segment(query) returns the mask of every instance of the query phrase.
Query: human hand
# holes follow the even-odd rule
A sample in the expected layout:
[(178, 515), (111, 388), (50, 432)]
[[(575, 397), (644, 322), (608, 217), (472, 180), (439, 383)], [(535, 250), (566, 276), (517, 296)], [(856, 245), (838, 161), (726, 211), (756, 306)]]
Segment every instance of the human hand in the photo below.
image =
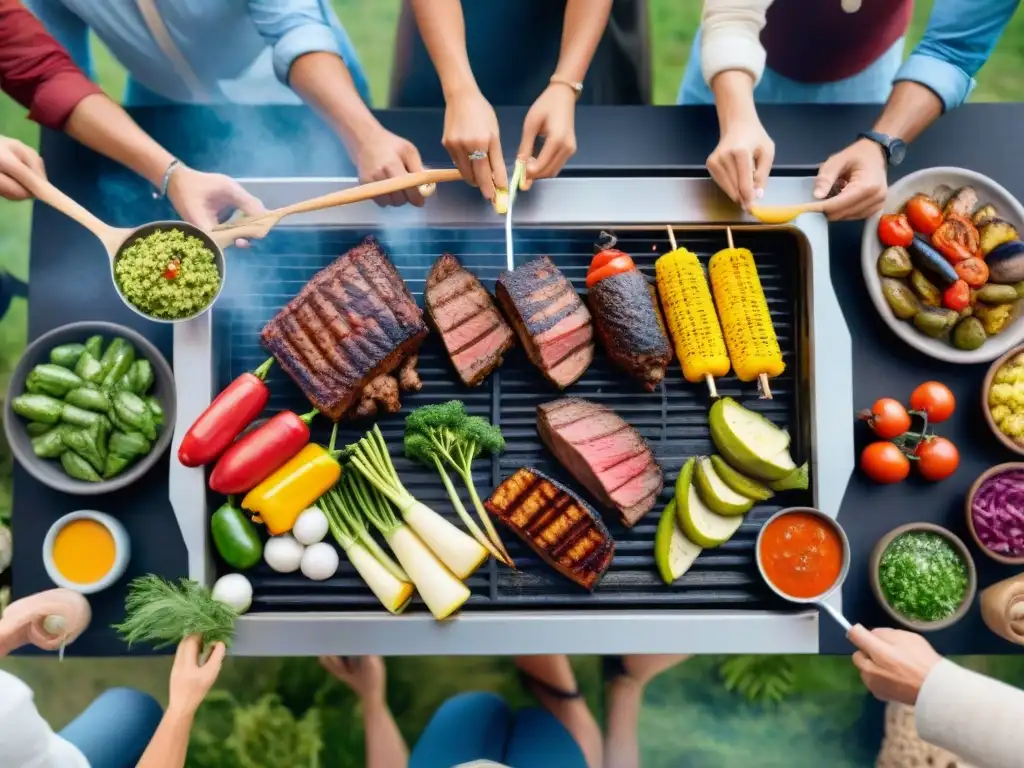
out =
[[(420, 154), (413, 144), (379, 125), (378, 129), (360, 137), (352, 153), (352, 157), (357, 167), (360, 183), (385, 180), (424, 170)], [(424, 203), (424, 199), (416, 187), (375, 198), (376, 203), (381, 206), (399, 206), (409, 203), (420, 208)]]
[(860, 625), (855, 625), (848, 634), (850, 641), (860, 649), (853, 654), (852, 661), (860, 672), (864, 684), (875, 697), (884, 701), (894, 701), (913, 706), (916, 702), (921, 688), (928, 674), (943, 659), (926, 640), (918, 634), (906, 631), (881, 628), (870, 631)]
[[(246, 191), (238, 182), (226, 175), (202, 172), (186, 167), (177, 167), (168, 180), (167, 197), (182, 219), (208, 232), (216, 226), (223, 214), (234, 208), (247, 215), (257, 215), (266, 211), (261, 201)], [(245, 247), (249, 244), (242, 239), (235, 243), (240, 247)]]
[(735, 202), (747, 210), (763, 195), (774, 159), (775, 153), (774, 143), (755, 114), (749, 118), (735, 122), (723, 131), (718, 145), (708, 158), (706, 163), (709, 173), (723, 191)]
[(825, 199), (836, 184), (844, 185), (838, 194), (827, 201), (823, 210), (830, 220), (858, 220), (867, 218), (883, 208), (887, 192), (887, 162), (883, 149), (873, 141), (860, 139), (829, 158), (820, 166), (814, 189), (814, 198)]
[(446, 108), (442, 144), (449, 153), (467, 183), (479, 188), (484, 198), (493, 203), (497, 189), (508, 189), (508, 177), (501, 149), (498, 120), (493, 108), (478, 89), (461, 93), (449, 97)]
[[(524, 122), (523, 133), (517, 157), (526, 163), (521, 189), (528, 190), (535, 179), (555, 177), (576, 152), (577, 146), (574, 124), (576, 100), (575, 92), (563, 84), (553, 83), (547, 88), (534, 103), (528, 112)], [(538, 137), (544, 137), (544, 144), (539, 155), (534, 159), (535, 145)]]
[(363, 700), (372, 699), (383, 700), (385, 696), (386, 682), (386, 668), (383, 660), (380, 656), (345, 657), (321, 656), (318, 660), (322, 667), (338, 680), (344, 683)]
[(201, 666), (199, 659), (202, 648), (201, 635), (195, 634), (187, 637), (178, 645), (170, 677), (169, 694), (169, 709), (190, 714), (195, 712), (215, 682), (220, 672), (227, 651), (223, 643), (215, 643), (208, 659)]
[(31, 644), (43, 650), (51, 651), (59, 649), (61, 645), (71, 643), (85, 631), (91, 621), (91, 609), (87, 599), (79, 593), (66, 589), (52, 589), (22, 598), (9, 604), (0, 618), (0, 656), (24, 645)]
[(6, 137), (0, 136), (0, 197), (15, 201), (27, 200), (33, 197), (31, 193), (9, 175), (8, 172), (14, 165), (26, 168), (45, 179), (46, 175), (43, 161), (36, 151), (19, 141)]

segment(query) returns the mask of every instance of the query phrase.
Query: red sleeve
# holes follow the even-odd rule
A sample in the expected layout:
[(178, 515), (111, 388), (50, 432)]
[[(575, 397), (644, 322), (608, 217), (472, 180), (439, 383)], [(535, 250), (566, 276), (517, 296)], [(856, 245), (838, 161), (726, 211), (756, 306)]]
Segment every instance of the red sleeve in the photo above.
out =
[(29, 117), (47, 127), (61, 129), (78, 103), (88, 96), (103, 92), (74, 63), (65, 49), (51, 36), (37, 19), (16, 0), (0, 0), (0, 88), (13, 99), (30, 110)]

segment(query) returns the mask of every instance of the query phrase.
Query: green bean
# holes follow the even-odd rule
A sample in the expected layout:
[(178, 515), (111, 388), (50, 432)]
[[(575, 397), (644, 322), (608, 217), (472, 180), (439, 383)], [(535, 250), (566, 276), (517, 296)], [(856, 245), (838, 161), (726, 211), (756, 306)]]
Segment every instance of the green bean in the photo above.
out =
[(98, 472), (102, 472), (105, 465), (105, 455), (101, 453), (94, 433), (86, 429), (75, 429), (67, 428), (61, 432), (61, 438), (66, 447), (83, 458)]
[(75, 366), (74, 373), (86, 381), (97, 384), (103, 380), (104, 372), (100, 361), (92, 355), (88, 348), (83, 352)]
[(127, 432), (115, 431), (109, 436), (108, 449), (111, 454), (116, 454), (125, 458), (130, 459), (148, 454), (152, 447), (151, 442), (138, 432)]
[(103, 415), (94, 411), (89, 411), (69, 403), (64, 403), (62, 407), (60, 419), (66, 423), (79, 427), (87, 428), (103, 422)]
[(110, 479), (121, 473), (131, 462), (131, 459), (113, 453), (109, 453), (106, 459), (103, 472), (103, 479)]
[(152, 366), (148, 360), (142, 359), (136, 359), (133, 364), (128, 374), (130, 383), (130, 390), (136, 394), (141, 396), (146, 394), (150, 389), (154, 382), (154, 374)]
[(74, 369), (85, 348), (84, 344), (74, 343), (70, 343), (61, 345), (52, 349), (49, 356), (50, 362), (70, 370)]
[(100, 482), (102, 478), (89, 462), (71, 450), (67, 450), (59, 456), (62, 467), (70, 478), (90, 482)]
[(130, 427), (135, 431), (141, 432), (148, 440), (155, 440), (157, 435), (155, 422), (147, 404), (143, 399), (131, 392), (125, 391), (117, 391), (113, 397), (113, 411), (119, 420)]
[(135, 360), (135, 351), (131, 343), (119, 337), (114, 339), (104, 354), (101, 364), (104, 374), (101, 385), (105, 388), (112, 388), (124, 375), (128, 374)]
[(86, 340), (84, 347), (98, 362), (103, 355), (104, 339), (102, 335), (94, 335)]
[(31, 422), (26, 425), (26, 432), (31, 437), (37, 437), (46, 433), (54, 429), (54, 425), (37, 422)]
[(165, 414), (162, 406), (159, 400), (152, 396), (148, 396), (145, 400), (154, 422), (157, 429), (161, 428), (164, 424)]
[(65, 398), (65, 403), (83, 409), (105, 414), (110, 410), (111, 404), (108, 395), (100, 390), (88, 388), (78, 388), (69, 392)]
[(58, 457), (65, 452), (66, 446), (62, 439), (61, 433), (62, 427), (54, 427), (44, 434), (33, 438), (31, 443), (34, 454), (39, 457), (49, 459)]
[(61, 401), (44, 394), (24, 394), (15, 398), (12, 402), (12, 408), (19, 415), (31, 421), (54, 425), (60, 421), (63, 407)]

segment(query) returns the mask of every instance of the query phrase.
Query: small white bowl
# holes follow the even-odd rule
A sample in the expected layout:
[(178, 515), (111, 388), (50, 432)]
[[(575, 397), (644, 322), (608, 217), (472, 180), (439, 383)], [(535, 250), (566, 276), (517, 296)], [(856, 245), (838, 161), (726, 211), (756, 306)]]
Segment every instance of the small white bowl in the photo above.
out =
[[(97, 593), (111, 586), (125, 573), (130, 557), (130, 542), (126, 530), (119, 521), (107, 514), (90, 510), (82, 510), (69, 513), (58, 519), (49, 529), (43, 543), (43, 559), (45, 568), (49, 577), (56, 585), (85, 595)], [(113, 566), (103, 578), (90, 584), (82, 584), (70, 581), (60, 573), (54, 562), (53, 551), (57, 534), (68, 524), (79, 519), (89, 519), (102, 524), (113, 536), (115, 547), (115, 557)]]
[(979, 205), (990, 203), (996, 207), (999, 217), (1013, 225), (1024, 238), (1024, 207), (1003, 187), (993, 180), (977, 172), (955, 167), (935, 167), (923, 169), (906, 176), (890, 185), (884, 210), (866, 221), (862, 238), (862, 268), (869, 295), (882, 319), (899, 338), (916, 349), (933, 358), (946, 362), (960, 364), (973, 364), (991, 362), (1024, 341), (1024, 317), (1017, 317), (1009, 328), (989, 339), (976, 350), (958, 350), (947, 339), (934, 339), (920, 332), (911, 322), (897, 319), (882, 294), (880, 276), (877, 270), (877, 260), (885, 246), (879, 241), (877, 230), (882, 213), (894, 213), (900, 210), (906, 201), (918, 193), (932, 194), (937, 187), (945, 185), (955, 190), (965, 186), (973, 186), (979, 194)]

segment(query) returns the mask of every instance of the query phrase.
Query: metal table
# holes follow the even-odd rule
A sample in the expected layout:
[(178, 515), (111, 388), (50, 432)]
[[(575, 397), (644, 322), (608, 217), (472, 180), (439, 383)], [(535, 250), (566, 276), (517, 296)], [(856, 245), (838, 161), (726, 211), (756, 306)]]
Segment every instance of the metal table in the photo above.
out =
[[(853, 406), (864, 406), (883, 394), (906, 398), (913, 386), (931, 377), (944, 380), (961, 401), (956, 417), (942, 430), (962, 449), (961, 468), (953, 478), (935, 486), (912, 481), (897, 487), (874, 487), (855, 474), (831, 479), (829, 493), (845, 490), (839, 514), (852, 539), (853, 565), (842, 599), (847, 616), (870, 625), (885, 623), (868, 589), (867, 556), (875, 541), (890, 527), (921, 518), (941, 523), (964, 535), (962, 497), (979, 471), (1008, 457), (980, 422), (979, 401), (984, 366), (954, 368), (926, 358), (901, 344), (875, 314), (859, 278), (860, 227), (855, 223), (829, 227), (831, 282), (853, 341)], [(333, 138), (309, 114), (294, 115), (288, 108), (232, 109), (209, 121), (200, 138), (194, 138), (197, 118), (209, 114), (190, 108), (139, 110), (135, 115), (147, 130), (192, 165), (242, 176), (351, 176), (351, 171)], [(170, 330), (141, 322), (117, 301), (98, 246), (75, 225), (40, 206), (33, 222), (30, 323), (32, 337), (73, 319), (100, 318), (128, 324), (146, 332), (169, 358), (172, 350)], [(571, 167), (582, 170), (616, 169), (641, 175), (652, 170), (698, 168), (713, 147), (718, 131), (712, 111), (704, 108), (581, 108), (578, 118), (580, 152)], [(905, 171), (933, 165), (961, 165), (992, 176), (1018, 196), (1024, 196), (1011, 130), (1023, 108), (1013, 105), (971, 105), (948, 116), (913, 146)], [(126, 578), (150, 571), (171, 578), (189, 573), (188, 559), (167, 494), (169, 458), (136, 487), (85, 503), (115, 513), (124, 521), (133, 540), (133, 560)], [(61, 136), (46, 134), (42, 149), (53, 181), (111, 223), (126, 224), (158, 218), (163, 212), (149, 200), (144, 185)], [(868, 107), (795, 107), (762, 109), (765, 124), (778, 143), (777, 166), (811, 166), (846, 144), (857, 127), (869, 124), (876, 110)], [(47, 490), (16, 469), (15, 488), (15, 594), (22, 595), (49, 587), (38, 550), (47, 527), (64, 512), (84, 506), (82, 501)], [(806, 616), (798, 638), (775, 634), (738, 647), (694, 645), (664, 628), (676, 620), (673, 612), (644, 611), (646, 621), (614, 645), (623, 650), (681, 650), (814, 651), (805, 638), (819, 625), (815, 616)], [(107, 626), (120, 617), (125, 582), (94, 599), (94, 627), (73, 647), (83, 655), (118, 655), (126, 651)], [(447, 164), (439, 142), (442, 114), (429, 111), (382, 112), (384, 124), (416, 142), (428, 164)], [(962, 623), (929, 638), (945, 653), (1011, 652), (1016, 648), (985, 630), (976, 607)], [(475, 638), (484, 644), (461, 652), (524, 652), (524, 643), (540, 626), (557, 627), (550, 616), (545, 623), (526, 617), (514, 636), (494, 629)], [(820, 651), (845, 654), (849, 647), (836, 629), (821, 623)], [(1014, 573), (977, 555), (981, 587)], [(847, 445), (853, 414), (836, 403), (830, 418), (846, 434), (834, 438)], [(524, 110), (504, 110), (500, 115), (506, 137), (517, 136)], [(703, 627), (724, 639), (739, 629), (732, 623), (704, 615)], [(459, 652), (448, 644), (445, 626), (431, 644), (409, 650), (424, 653)], [(578, 613), (561, 622), (567, 632), (579, 632)], [(259, 643), (247, 647), (244, 634), (239, 651), (260, 654)], [(857, 434), (857, 449), (867, 437)]]

